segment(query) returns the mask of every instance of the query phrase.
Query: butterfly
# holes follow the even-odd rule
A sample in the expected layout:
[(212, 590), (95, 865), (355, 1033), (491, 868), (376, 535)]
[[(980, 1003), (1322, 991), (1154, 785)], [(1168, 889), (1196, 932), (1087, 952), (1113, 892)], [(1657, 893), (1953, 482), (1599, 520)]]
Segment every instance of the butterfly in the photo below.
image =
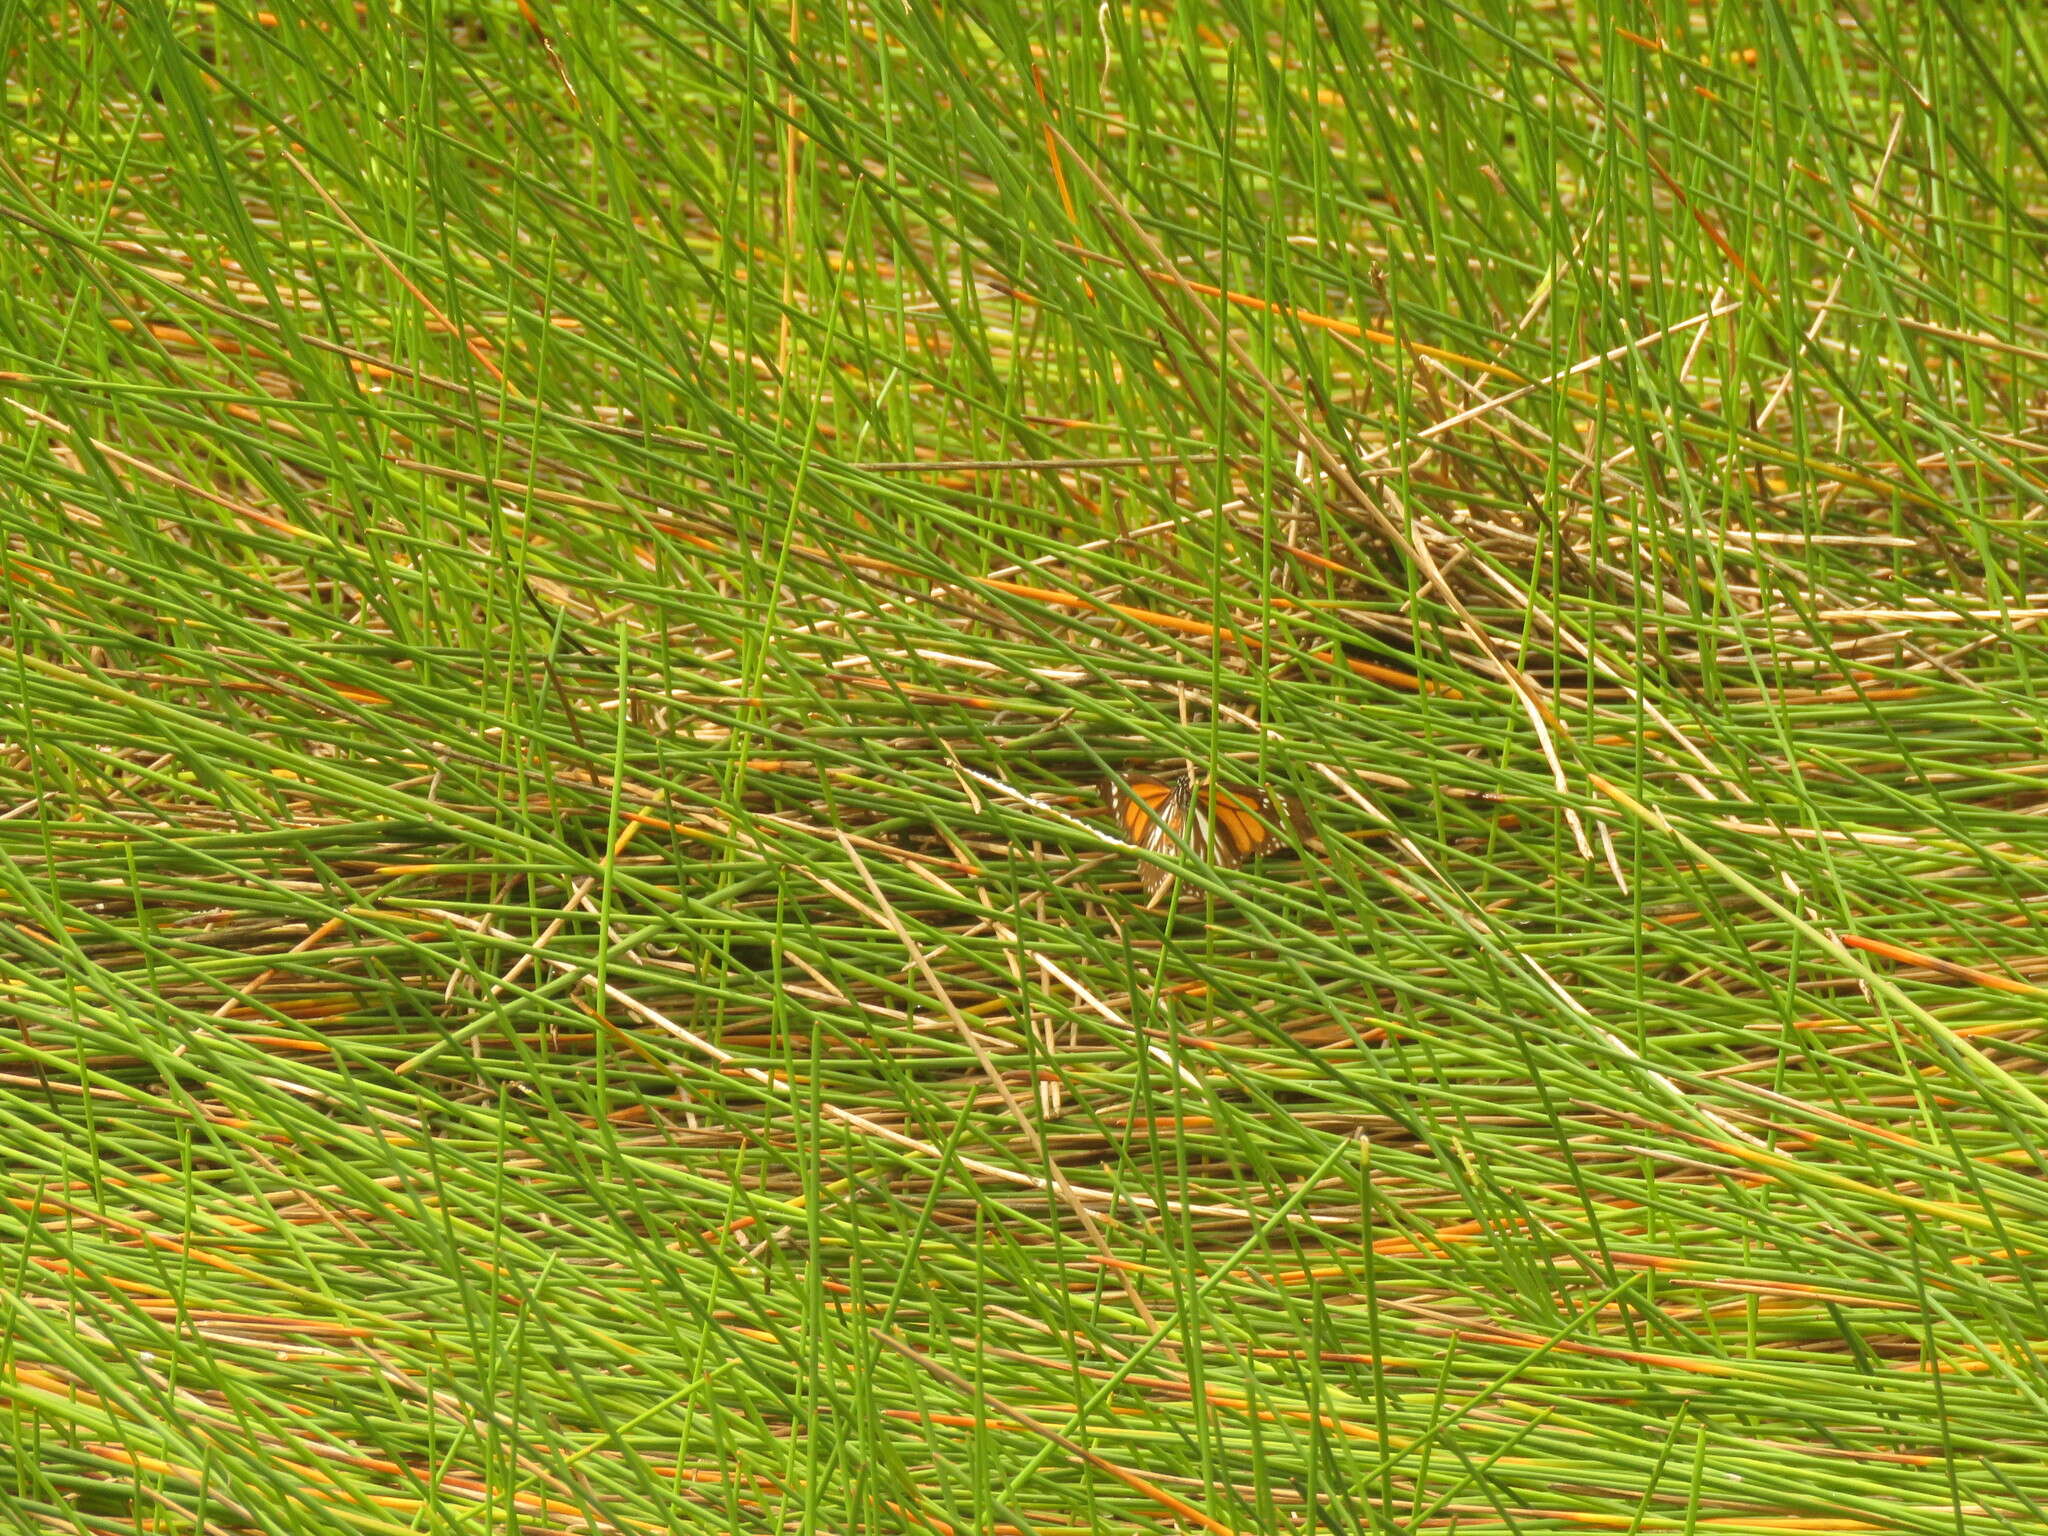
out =
[[(1301, 811), (1292, 801), (1278, 800), (1260, 791), (1198, 785), (1195, 774), (1189, 773), (1167, 778), (1136, 775), (1124, 786), (1111, 783), (1107, 796), (1125, 839), (1142, 850), (1187, 854), (1223, 868), (1233, 868), (1286, 845), (1275, 826), (1283, 817), (1298, 825)], [(1141, 867), (1140, 880), (1148, 896), (1154, 900), (1176, 878), (1171, 868), (1146, 861)]]

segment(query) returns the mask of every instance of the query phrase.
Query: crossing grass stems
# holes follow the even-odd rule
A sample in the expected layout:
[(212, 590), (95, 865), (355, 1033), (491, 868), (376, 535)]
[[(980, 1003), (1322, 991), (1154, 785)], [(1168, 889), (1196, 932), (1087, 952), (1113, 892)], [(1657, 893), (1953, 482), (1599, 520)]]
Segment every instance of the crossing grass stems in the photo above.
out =
[[(2003, 1532), (2045, 1520), (2043, 1049), (2042, 401), (2043, 17), (2032, 7), (1486, 5), (745, 6), (726, 0), (253, 7), (11, 10), (0, 206), (0, 677), (0, 1498), (17, 1530), (704, 1532)], [(1181, 854), (1156, 905), (1095, 786), (1184, 770), (1301, 804), (1284, 848), (1230, 870)]]

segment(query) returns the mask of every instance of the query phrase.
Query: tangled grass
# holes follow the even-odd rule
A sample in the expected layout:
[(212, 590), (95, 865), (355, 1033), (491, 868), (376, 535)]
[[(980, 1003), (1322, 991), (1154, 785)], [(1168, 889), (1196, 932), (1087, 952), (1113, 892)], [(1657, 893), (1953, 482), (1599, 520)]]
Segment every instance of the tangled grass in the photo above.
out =
[[(2048, 1524), (2043, 852), (2044, 254), (2043, 15), (2023, 6), (1311, 5), (750, 6), (724, 0), (144, 4), (0, 10), (9, 99), (0, 169), (0, 1016), (0, 1506), (24, 1532), (442, 1532), (1891, 1532), (1991, 1536)], [(1287, 851), (1233, 869), (1127, 847), (1103, 812), (1103, 785), (1182, 770), (1300, 802)]]

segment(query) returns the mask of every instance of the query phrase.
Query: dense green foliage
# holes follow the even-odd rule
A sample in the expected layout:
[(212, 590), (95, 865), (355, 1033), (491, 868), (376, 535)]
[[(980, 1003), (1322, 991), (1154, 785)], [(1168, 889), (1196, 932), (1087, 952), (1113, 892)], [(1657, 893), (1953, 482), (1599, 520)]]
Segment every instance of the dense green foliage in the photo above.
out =
[[(2025, 5), (1564, 3), (743, 5), (733, 0), (268, 0), (272, 4), (0, 7), (8, 95), (0, 215), (0, 1513), (25, 1532), (731, 1532), (2024, 1532), (2048, 1525), (2048, 1053), (2044, 726), (2048, 13)], [(1169, 851), (1172, 896), (1148, 904), (1103, 784), (1184, 771), (1300, 802), (1287, 851), (1226, 869)]]

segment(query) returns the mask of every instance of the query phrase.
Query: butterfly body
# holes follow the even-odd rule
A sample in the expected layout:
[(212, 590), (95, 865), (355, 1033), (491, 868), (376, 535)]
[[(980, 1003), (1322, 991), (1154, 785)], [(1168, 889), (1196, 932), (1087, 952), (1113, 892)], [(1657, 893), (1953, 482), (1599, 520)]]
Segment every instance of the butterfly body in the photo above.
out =
[[(1276, 828), (1282, 808), (1263, 792), (1200, 784), (1192, 773), (1168, 777), (1139, 776), (1110, 788), (1109, 801), (1125, 839), (1138, 849), (1195, 857), (1220, 868), (1232, 868), (1286, 845)], [(1171, 867), (1147, 861), (1141, 867), (1140, 880), (1149, 897), (1154, 898), (1175, 879)], [(1292, 820), (1297, 818), (1291, 803), (1284, 808)]]

